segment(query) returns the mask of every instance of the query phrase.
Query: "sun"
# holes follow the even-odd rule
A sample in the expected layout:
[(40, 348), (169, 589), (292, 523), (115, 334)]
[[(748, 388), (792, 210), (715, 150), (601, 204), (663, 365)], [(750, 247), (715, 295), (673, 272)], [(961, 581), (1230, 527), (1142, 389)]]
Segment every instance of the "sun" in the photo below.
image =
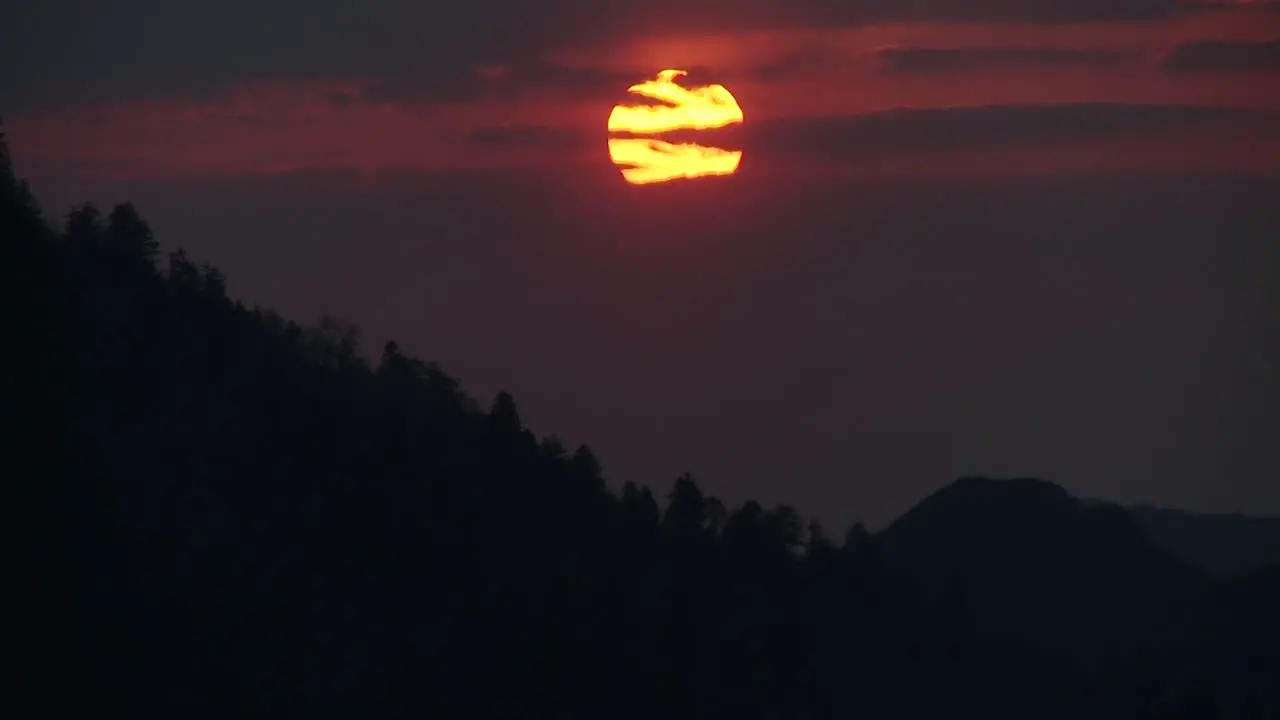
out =
[(743, 122), (743, 113), (734, 96), (720, 84), (685, 87), (677, 82), (687, 71), (667, 68), (653, 78), (629, 87), (627, 93), (656, 102), (617, 104), (608, 118), (608, 146), (611, 159), (620, 169), (623, 177), (630, 184), (648, 184), (687, 178), (730, 175), (737, 171), (743, 152), (694, 142), (674, 142), (662, 139), (661, 135), (678, 132), (711, 131)]

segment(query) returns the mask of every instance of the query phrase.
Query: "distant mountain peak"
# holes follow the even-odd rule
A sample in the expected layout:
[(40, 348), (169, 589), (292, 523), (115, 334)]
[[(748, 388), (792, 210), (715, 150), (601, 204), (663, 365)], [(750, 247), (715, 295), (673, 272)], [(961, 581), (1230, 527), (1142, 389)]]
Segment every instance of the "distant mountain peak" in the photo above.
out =
[(1074, 498), (1063, 488), (1056, 484), (1039, 478), (1029, 477), (1019, 477), (1003, 479), (986, 476), (965, 476), (956, 480), (934, 495), (948, 493), (984, 494), (991, 497), (1022, 498), (1076, 502)]
[[(958, 582), (976, 622), (1011, 639), (1022, 639), (1045, 650), (1096, 653), (1122, 639), (1127, 642), (1157, 638), (1175, 622), (1177, 611), (1170, 598), (1187, 599), (1205, 589), (1209, 578), (1152, 544), (1129, 513), (1117, 505), (1084, 503), (1054, 483), (1032, 478), (995, 479), (987, 477), (965, 477), (946, 485), (901, 516), (876, 537), (888, 565), (925, 588), (945, 594)], [(1044, 617), (1057, 617), (1051, 628), (1044, 625)], [(1152, 610), (1163, 604), (1173, 608), (1167, 613)]]
[(1078, 512), (1080, 503), (1062, 487), (1050, 482), (1030, 477), (999, 479), (983, 476), (967, 476), (958, 479), (925, 498), (889, 526), (885, 532), (891, 535), (909, 526), (931, 526), (931, 535), (955, 525), (963, 525), (979, 521), (1009, 521), (1036, 516), (1041, 523), (1046, 516)]

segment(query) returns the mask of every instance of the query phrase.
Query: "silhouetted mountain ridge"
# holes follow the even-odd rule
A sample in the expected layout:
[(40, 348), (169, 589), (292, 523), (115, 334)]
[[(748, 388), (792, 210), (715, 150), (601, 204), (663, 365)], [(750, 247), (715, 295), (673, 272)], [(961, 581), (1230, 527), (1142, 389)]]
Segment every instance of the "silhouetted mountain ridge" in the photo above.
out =
[(1137, 505), (1126, 508), (1155, 544), (1221, 577), (1242, 575), (1275, 563), (1280, 563), (1280, 518), (1252, 516), (1239, 513), (1203, 513), (1149, 505)]
[(949, 594), (966, 605), (980, 629), (1040, 650), (1091, 662), (1125, 653), (1125, 648), (1161, 645), (1181, 624), (1213, 584), (1205, 573), (1153, 545), (1128, 513), (1116, 505), (1085, 505), (1056, 484), (1034, 479), (993, 480), (982, 476), (961, 479), (931, 495), (888, 526), (877, 538), (889, 565), (931, 592)]
[[(160, 271), (158, 243), (135, 207), (123, 202), (106, 215), (90, 204), (74, 207), (55, 231), (11, 168), (0, 136), (0, 306), (11, 319), (0, 396), (7, 475), (4, 491), (14, 625), (5, 638), (21, 659), (11, 682), (13, 717), (229, 718), (234, 717), (380, 718), (545, 716), (567, 718), (937, 717), (1162, 719), (1221, 698), (1185, 698), (1184, 688), (1229, 670), (1237, 680), (1230, 696), (1280, 702), (1260, 690), (1268, 663), (1232, 650), (1244, 638), (1267, 638), (1248, 619), (1275, 595), (1275, 574), (1263, 573), (1227, 587), (1153, 546), (1118, 507), (1086, 507), (1054, 484), (964, 478), (930, 496), (876, 537), (857, 524), (836, 539), (789, 507), (746, 502), (732, 508), (705, 493), (689, 473), (675, 478), (665, 495), (633, 482), (614, 492), (590, 447), (568, 448), (525, 427), (513, 396), (501, 391), (484, 410), (442, 369), (386, 343), (375, 364), (360, 356), (357, 329), (328, 317), (309, 328), (231, 299), (223, 273), (174, 249)], [(1218, 664), (1185, 664), (1176, 677), (1144, 661), (1143, 648), (1190, 608), (1200, 613), (1192, 645)]]

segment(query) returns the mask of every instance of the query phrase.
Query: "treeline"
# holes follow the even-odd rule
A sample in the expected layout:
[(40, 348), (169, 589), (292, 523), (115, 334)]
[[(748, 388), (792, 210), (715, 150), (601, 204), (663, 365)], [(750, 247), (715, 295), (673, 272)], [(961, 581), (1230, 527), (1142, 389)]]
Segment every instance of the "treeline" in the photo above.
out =
[(987, 718), (1170, 717), (1137, 680), (1095, 681), (1022, 649), (986, 641), (971, 630), (963, 604), (926, 595), (895, 579), (861, 525), (834, 538), (789, 507), (766, 508), (751, 501), (731, 510), (684, 474), (660, 494), (630, 482), (614, 493), (589, 447), (571, 450), (524, 427), (513, 397), (503, 392), (484, 410), (439, 366), (413, 358), (388, 342), (375, 365), (361, 356), (356, 329), (328, 319), (308, 328), (229, 298), (224, 274), (175, 250), (163, 255), (149, 226), (133, 205), (75, 207), (55, 231), (15, 173), (0, 137), (0, 223), (7, 344), (3, 383), (5, 482), (14, 557), (15, 717), (68, 717), (89, 712), (122, 717), (493, 717), (512, 716), (651, 718), (907, 717), (980, 713)]

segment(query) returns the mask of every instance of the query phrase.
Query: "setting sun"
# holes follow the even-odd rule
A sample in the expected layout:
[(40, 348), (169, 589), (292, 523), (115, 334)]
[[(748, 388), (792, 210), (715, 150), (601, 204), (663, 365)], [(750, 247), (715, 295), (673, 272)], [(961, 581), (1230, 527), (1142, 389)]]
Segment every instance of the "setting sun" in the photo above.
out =
[(733, 95), (723, 86), (716, 84), (693, 87), (682, 86), (675, 81), (688, 73), (682, 70), (670, 69), (662, 71), (654, 78), (628, 88), (627, 93), (658, 102), (654, 104), (619, 104), (613, 108), (608, 121), (609, 134), (629, 135), (633, 137), (610, 137), (608, 143), (611, 160), (620, 168), (625, 181), (634, 184), (645, 184), (685, 178), (733, 174), (740, 164), (742, 152), (690, 142), (674, 143), (651, 136), (678, 130), (711, 130), (743, 122), (743, 113)]

